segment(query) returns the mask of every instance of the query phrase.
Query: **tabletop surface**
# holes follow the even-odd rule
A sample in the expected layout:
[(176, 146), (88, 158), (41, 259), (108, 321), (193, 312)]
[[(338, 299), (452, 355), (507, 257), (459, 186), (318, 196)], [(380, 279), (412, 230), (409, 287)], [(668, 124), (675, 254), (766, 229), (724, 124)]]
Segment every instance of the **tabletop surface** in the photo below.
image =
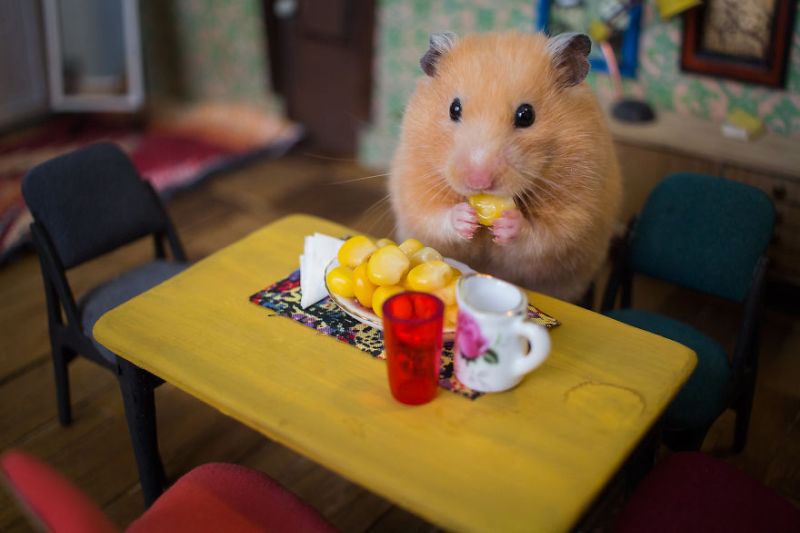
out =
[(94, 337), (109, 349), (256, 430), (444, 528), (461, 531), (564, 531), (575, 523), (663, 411), (695, 366), (695, 354), (684, 346), (535, 292), (528, 294), (532, 303), (563, 323), (552, 331), (552, 352), (547, 361), (512, 390), (470, 400), (441, 388), (435, 400), (422, 406), (405, 406), (390, 397), (384, 361), (249, 302), (248, 297), (297, 268), (304, 237), (317, 231), (338, 237), (354, 231), (328, 221), (305, 215), (293, 215), (274, 222), (201, 261), (184, 272), (104, 315), (95, 326)]

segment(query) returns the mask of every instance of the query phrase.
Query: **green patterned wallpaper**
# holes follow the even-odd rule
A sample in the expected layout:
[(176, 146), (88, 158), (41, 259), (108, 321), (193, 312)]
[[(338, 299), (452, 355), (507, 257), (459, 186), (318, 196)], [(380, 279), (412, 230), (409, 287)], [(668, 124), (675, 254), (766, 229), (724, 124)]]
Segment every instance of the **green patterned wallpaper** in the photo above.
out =
[[(529, 31), (535, 26), (536, 0), (378, 0), (374, 94), (372, 123), (362, 132), (359, 157), (363, 163), (378, 166), (388, 166), (397, 140), (404, 106), (414, 87), (414, 82), (421, 73), (418, 62), (427, 45), (429, 31), (450, 30), (460, 34), (468, 32), (513, 29)], [(662, 21), (652, 0), (647, 0), (643, 26), (638, 80), (625, 82), (625, 94), (646, 98), (657, 110), (667, 110), (720, 122), (730, 108), (740, 107), (761, 117), (769, 130), (779, 134), (800, 138), (800, 35), (796, 27), (792, 42), (787, 90), (777, 91), (752, 85), (681, 73), (679, 66), (680, 40), (682, 22), (680, 18)], [(612, 94), (612, 86), (606, 74), (590, 75), (590, 82), (602, 100), (609, 100)]]
[(207, 100), (254, 103), (271, 107), (277, 104), (269, 89), (268, 66), (261, 2), (254, 0), (141, 0), (142, 26), (149, 95), (157, 101), (175, 99), (196, 101)]

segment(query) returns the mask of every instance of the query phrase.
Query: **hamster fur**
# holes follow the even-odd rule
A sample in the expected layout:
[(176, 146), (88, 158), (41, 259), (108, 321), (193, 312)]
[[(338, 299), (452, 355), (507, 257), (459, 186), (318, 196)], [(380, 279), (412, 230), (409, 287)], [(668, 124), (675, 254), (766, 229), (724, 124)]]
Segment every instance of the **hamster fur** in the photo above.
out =
[[(588, 71), (589, 38), (580, 34), (563, 34), (555, 37), (511, 32), (469, 35), (459, 40), (451, 33), (431, 34), (431, 47), (420, 62), (427, 76), (420, 79), (405, 111), (400, 141), (390, 169), (389, 192), (400, 238), (414, 237), (448, 256), (465, 262), (477, 270), (562, 299), (577, 301), (585, 291), (605, 259), (621, 199), (621, 183), (614, 149), (604, 117), (591, 90), (583, 81)], [(481, 191), (514, 199), (517, 208), (504, 213), (490, 228), (479, 226), (474, 209), (465, 202), (467, 197)], [(532, 106), (535, 117), (531, 125), (514, 119), (524, 103)], [(451, 113), (456, 98), (460, 106)]]

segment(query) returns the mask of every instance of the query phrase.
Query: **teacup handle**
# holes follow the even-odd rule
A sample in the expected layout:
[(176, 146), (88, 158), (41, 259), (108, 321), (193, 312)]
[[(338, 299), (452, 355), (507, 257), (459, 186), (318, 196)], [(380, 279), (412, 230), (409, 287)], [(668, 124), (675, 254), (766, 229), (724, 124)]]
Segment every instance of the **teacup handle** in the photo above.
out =
[(526, 320), (521, 320), (514, 323), (513, 327), (513, 332), (524, 337), (529, 341), (531, 348), (528, 354), (517, 359), (514, 363), (514, 371), (516, 375), (521, 376), (526, 374), (534, 369), (542, 363), (549, 353), (551, 345), (549, 334), (546, 328), (542, 326)]

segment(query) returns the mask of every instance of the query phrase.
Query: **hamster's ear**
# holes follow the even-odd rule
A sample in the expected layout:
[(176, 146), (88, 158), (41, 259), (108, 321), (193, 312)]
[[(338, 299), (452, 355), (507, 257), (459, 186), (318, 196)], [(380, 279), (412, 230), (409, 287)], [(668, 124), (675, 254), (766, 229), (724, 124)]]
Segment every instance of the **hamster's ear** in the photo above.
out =
[(563, 33), (548, 39), (547, 49), (551, 57), (552, 62), (557, 74), (557, 83), (559, 87), (564, 88), (570, 87), (578, 84), (586, 78), (590, 67), (588, 58), (591, 48), (591, 40), (586, 34), (576, 33)]
[(429, 45), (429, 49), (423, 56), (420, 61), (421, 68), (427, 75), (432, 77), (435, 75), (437, 65), (441, 57), (453, 47), (457, 39), (456, 34), (451, 32), (436, 32), (430, 34)]

